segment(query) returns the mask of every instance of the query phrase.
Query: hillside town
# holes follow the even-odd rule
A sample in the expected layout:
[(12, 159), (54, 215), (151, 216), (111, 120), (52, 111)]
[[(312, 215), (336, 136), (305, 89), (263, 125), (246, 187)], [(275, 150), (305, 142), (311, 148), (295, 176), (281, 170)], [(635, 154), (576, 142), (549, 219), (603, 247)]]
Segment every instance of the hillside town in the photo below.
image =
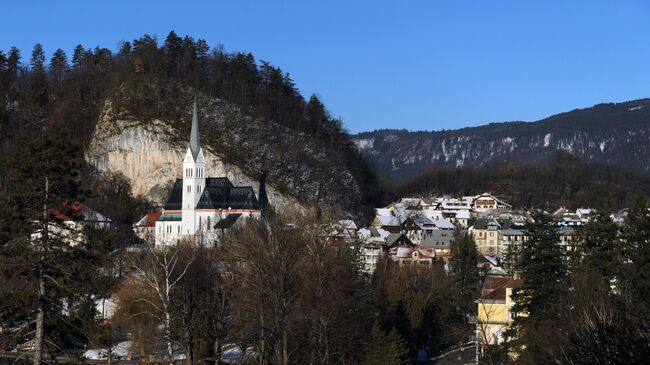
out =
[(159, 2), (145, 0), (127, 3), (5, 2), (0, 51), (0, 365), (633, 365), (650, 363), (650, 98), (642, 98), (650, 81), (647, 34), (650, 2), (581, 4), (570, 2), (478, 2), (469, 7), (459, 2), (245, 2)]
[[(487, 192), (471, 196), (433, 196), (422, 198), (406, 197), (374, 210), (374, 217), (362, 227), (350, 218), (303, 228), (317, 233), (318, 239), (333, 247), (348, 247), (355, 252), (361, 277), (371, 281), (380, 270), (397, 275), (404, 270), (433, 270), (441, 266), (446, 276), (454, 275), (455, 256), (464, 238), (470, 241), (476, 258), (472, 270), (480, 274), (481, 289), (473, 300), (473, 307), (465, 313), (467, 324), (476, 327), (465, 339), (475, 347), (474, 360), (478, 363), (486, 352), (504, 343), (513, 319), (519, 315), (514, 307), (513, 292), (524, 283), (515, 269), (524, 245), (530, 238), (529, 228), (540, 211), (534, 208), (524, 209), (512, 205), (495, 195)], [(251, 221), (264, 226), (270, 224), (264, 213), (269, 210), (263, 174), (256, 192), (251, 186), (236, 187), (225, 177), (210, 177), (200, 140), (197, 106), (195, 101), (189, 142), (183, 162), (183, 175), (174, 182), (162, 212), (148, 212), (132, 226), (133, 233), (138, 239), (128, 249), (133, 252), (148, 250), (155, 256), (162, 254), (164, 259), (168, 249), (188, 242), (195, 246), (221, 247), (231, 231), (238, 232)], [(48, 211), (59, 224), (47, 232), (63, 237), (63, 244), (74, 247), (90, 239), (85, 235), (88, 229), (104, 231), (111, 230), (113, 220), (81, 203), (77, 203)], [(590, 222), (596, 210), (582, 207), (571, 209), (562, 207), (548, 214), (557, 238), (555, 245), (563, 251), (562, 260), (569, 260), (576, 249), (575, 242), (580, 227)], [(110, 356), (102, 349), (89, 349), (83, 354), (87, 359), (132, 358), (132, 339), (119, 342)], [(111, 321), (119, 305), (112, 294), (95, 300), (96, 309), (103, 321)], [(231, 346), (231, 350), (222, 352), (223, 361), (240, 361), (247, 350)], [(183, 361), (186, 355), (177, 344), (168, 340), (167, 356)], [(621, 225), (626, 221), (627, 209), (610, 214), (608, 219), (614, 224)], [(428, 359), (432, 354), (429, 348), (420, 348), (417, 358)], [(297, 230), (300, 226), (291, 222), (282, 224), (282, 230)], [(19, 350), (33, 350), (33, 341), (17, 345)], [(40, 230), (30, 236), (33, 242), (44, 239)], [(151, 284), (154, 290), (170, 290), (172, 286), (162, 287)], [(142, 276), (146, 277), (151, 274), (136, 266)], [(162, 303), (172, 299), (161, 296)], [(172, 330), (167, 323), (166, 330)]]

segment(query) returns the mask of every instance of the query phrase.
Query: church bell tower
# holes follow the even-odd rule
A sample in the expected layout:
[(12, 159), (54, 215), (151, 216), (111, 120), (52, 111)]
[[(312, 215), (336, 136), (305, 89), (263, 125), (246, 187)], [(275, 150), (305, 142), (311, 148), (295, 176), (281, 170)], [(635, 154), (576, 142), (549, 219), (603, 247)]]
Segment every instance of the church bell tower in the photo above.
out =
[(182, 207), (182, 216), (181, 235), (193, 235), (197, 233), (196, 216), (196, 206), (205, 188), (205, 178), (206, 174), (205, 167), (205, 158), (200, 144), (196, 96), (193, 105), (193, 111), (190, 140), (183, 163), (183, 184)]

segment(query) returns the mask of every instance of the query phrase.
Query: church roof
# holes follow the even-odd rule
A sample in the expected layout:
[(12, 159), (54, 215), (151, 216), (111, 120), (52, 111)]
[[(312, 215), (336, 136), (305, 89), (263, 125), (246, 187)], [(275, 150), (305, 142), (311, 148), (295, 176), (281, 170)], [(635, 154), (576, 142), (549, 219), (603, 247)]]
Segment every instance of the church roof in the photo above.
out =
[(195, 162), (196, 160), (200, 149), (199, 130), (198, 123), (197, 106), (196, 97), (193, 106), (193, 112), (191, 129), (190, 138), (190, 149), (193, 156)]
[(218, 221), (214, 226), (214, 228), (219, 229), (227, 229), (232, 227), (237, 221), (241, 216), (242, 214), (238, 213), (236, 214), (229, 214), (224, 218)]
[[(260, 209), (258, 200), (252, 187), (248, 186), (240, 187), (235, 187), (228, 178), (222, 177), (217, 178), (205, 178), (206, 185), (197, 204), (196, 209), (231, 209), (236, 210), (240, 209), (255, 210)], [(183, 180), (179, 178), (175, 182), (164, 209), (167, 210), (182, 210)]]
[(182, 210), (182, 195), (183, 179), (177, 178), (173, 186), (167, 201), (164, 207), (165, 210)]

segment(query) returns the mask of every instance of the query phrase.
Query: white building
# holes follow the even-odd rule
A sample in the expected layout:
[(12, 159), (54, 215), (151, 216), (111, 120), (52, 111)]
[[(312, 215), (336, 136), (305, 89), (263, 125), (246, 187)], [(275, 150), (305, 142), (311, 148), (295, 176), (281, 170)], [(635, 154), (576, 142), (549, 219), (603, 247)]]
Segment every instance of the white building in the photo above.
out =
[[(155, 245), (162, 245), (174, 244), (181, 240), (189, 240), (201, 245), (211, 245), (216, 244), (226, 229), (233, 227), (241, 218), (248, 217), (258, 218), (261, 212), (260, 204), (251, 186), (236, 187), (225, 177), (210, 178), (206, 169), (206, 161), (199, 139), (197, 108), (195, 100), (193, 112), (190, 141), (183, 162), (183, 177), (176, 180), (162, 213), (155, 224)], [(266, 201), (264, 184), (263, 179), (260, 183), (260, 193), (262, 202)]]

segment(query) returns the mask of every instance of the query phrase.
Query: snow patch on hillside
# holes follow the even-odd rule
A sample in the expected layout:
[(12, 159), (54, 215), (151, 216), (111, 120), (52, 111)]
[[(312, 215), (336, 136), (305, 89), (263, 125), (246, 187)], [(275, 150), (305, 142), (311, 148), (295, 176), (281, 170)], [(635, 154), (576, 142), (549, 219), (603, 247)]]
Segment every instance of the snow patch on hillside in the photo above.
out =
[(355, 145), (358, 150), (364, 150), (373, 149), (374, 147), (374, 138), (369, 138), (367, 139), (360, 139), (354, 140)]
[(544, 138), (544, 147), (548, 147), (550, 144), (550, 140), (551, 142), (552, 135), (551, 133), (547, 133)]

